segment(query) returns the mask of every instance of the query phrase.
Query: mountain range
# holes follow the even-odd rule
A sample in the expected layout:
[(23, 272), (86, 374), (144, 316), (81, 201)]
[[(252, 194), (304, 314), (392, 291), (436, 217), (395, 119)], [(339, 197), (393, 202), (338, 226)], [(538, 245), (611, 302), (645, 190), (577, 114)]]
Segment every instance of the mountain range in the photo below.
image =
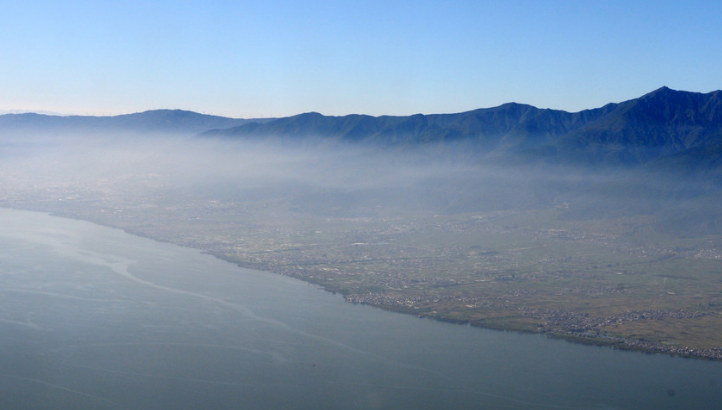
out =
[(300, 139), (311, 136), (326, 140), (397, 145), (466, 143), (477, 152), (528, 161), (559, 162), (636, 166), (663, 158), (683, 164), (691, 155), (696, 158), (709, 156), (717, 157), (722, 146), (722, 94), (718, 91), (705, 94), (671, 90), (665, 86), (636, 99), (573, 113), (559, 110), (541, 109), (529, 105), (510, 103), (495, 107), (453, 114), (372, 117), (361, 115), (330, 117), (315, 113), (308, 113), (267, 122), (262, 124), (253, 122), (230, 128), (208, 131), (202, 135), (229, 138), (277, 138)]
[(435, 148), (462, 143), (476, 154), (492, 159), (529, 163), (574, 163), (583, 165), (677, 167), (689, 170), (700, 166), (722, 168), (722, 94), (718, 91), (703, 93), (678, 91), (663, 87), (636, 99), (573, 113), (515, 103), (454, 114), (443, 114), (400, 116), (375, 116), (362, 115), (326, 116), (313, 112), (276, 119), (235, 119), (178, 110), (159, 110), (109, 117), (69, 116), (53, 116), (37, 114), (0, 114), (0, 133), (45, 132), (63, 133), (86, 132), (180, 133), (208, 138), (267, 140), (312, 144), (360, 143), (400, 148), (422, 146)]

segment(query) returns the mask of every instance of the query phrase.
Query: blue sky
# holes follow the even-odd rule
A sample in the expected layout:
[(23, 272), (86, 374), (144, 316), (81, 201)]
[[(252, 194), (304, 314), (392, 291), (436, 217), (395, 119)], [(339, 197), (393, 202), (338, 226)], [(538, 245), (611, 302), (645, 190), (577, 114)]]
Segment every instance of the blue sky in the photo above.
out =
[(287, 116), (314, 110), (330, 116), (353, 113), (399, 115), (459, 112), (513, 101), (548, 108), (576, 111), (634, 98), (664, 85), (680, 90), (708, 92), (722, 88), (722, 1), (512, 1), (275, 1), (51, 1), (3, 1), (0, 16), (0, 111), (36, 111), (86, 115), (112, 115), (164, 108), (177, 108), (233, 117)]

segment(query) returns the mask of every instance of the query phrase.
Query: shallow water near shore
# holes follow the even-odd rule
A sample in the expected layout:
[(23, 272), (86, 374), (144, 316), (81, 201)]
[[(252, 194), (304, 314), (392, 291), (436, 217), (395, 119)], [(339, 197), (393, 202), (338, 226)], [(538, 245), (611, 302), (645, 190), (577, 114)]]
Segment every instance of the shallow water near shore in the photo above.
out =
[(214, 409), (233, 408), (256, 409), (427, 409), (446, 408), (507, 409), (716, 409), (722, 401), (722, 363), (643, 354), (568, 343), (539, 336), (493, 331), (425, 320), (349, 303), (310, 284), (270, 273), (246, 270), (191, 249), (161, 243), (97, 225), (30, 212), (0, 209), (0, 407), (19, 409)]

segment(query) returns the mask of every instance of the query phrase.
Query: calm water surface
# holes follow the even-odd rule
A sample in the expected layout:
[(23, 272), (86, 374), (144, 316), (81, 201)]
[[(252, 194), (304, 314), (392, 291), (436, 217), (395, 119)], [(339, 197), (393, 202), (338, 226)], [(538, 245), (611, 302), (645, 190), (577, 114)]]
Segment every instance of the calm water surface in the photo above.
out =
[(156, 242), (92, 224), (35, 213), (0, 209), (0, 409), (17, 409), (535, 409), (719, 409), (722, 402), (722, 363), (617, 351), (606, 348), (581, 346), (536, 336), (484, 330), (435, 322), (350, 304), (311, 285), (278, 275), (242, 269), (194, 250)]

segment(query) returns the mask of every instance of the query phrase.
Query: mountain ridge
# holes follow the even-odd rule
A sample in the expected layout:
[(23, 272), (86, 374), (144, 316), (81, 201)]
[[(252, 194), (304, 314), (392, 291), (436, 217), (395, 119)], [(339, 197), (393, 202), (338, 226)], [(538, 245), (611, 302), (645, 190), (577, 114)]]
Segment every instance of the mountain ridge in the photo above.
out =
[(155, 110), (109, 117), (57, 116), (30, 113), (0, 115), (0, 132), (23, 132), (36, 131), (62, 133), (89, 131), (118, 131), (138, 133), (180, 133), (201, 138), (218, 138), (236, 140), (270, 140), (282, 143), (298, 143), (307, 145), (362, 144), (401, 149), (420, 146), (443, 149), (447, 145), (463, 143), (475, 156), (518, 163), (602, 165), (632, 167), (664, 162), (657, 159), (674, 156), (674, 160), (665, 163), (683, 163), (691, 167), (694, 162), (684, 156), (704, 157), (706, 166), (717, 166), (718, 145), (722, 144), (722, 93), (718, 91), (704, 93), (673, 90), (665, 86), (634, 99), (576, 112), (538, 108), (527, 104), (513, 103), (450, 114), (418, 114), (407, 116), (372, 116), (361, 114), (326, 116), (315, 111), (282, 118), (240, 119), (206, 115), (184, 110)]
[(142, 133), (179, 133), (193, 135), (215, 128), (224, 128), (236, 126), (250, 122), (265, 122), (273, 119), (238, 119), (212, 115), (202, 114), (191, 111), (175, 109), (161, 109), (114, 116), (63, 116), (32, 113), (13, 113), (0, 115), (0, 131), (25, 132), (45, 132), (50, 131), (58, 133), (71, 132), (106, 131), (118, 131)]
[(670, 155), (683, 155), (686, 150), (697, 149), (693, 155), (699, 155), (699, 150), (722, 143), (722, 94), (718, 91), (699, 93), (673, 90), (665, 86), (637, 98), (577, 112), (537, 108), (527, 104), (512, 103), (453, 114), (418, 114), (404, 117), (384, 116), (375, 117), (355, 115), (336, 117), (312, 113), (306, 113), (261, 124), (244, 124), (232, 128), (205, 132), (200, 136), (245, 139), (268, 139), (302, 141), (311, 137), (328, 142), (360, 142), (385, 145), (445, 144), (462, 141), (473, 148), (477, 153), (499, 158), (536, 163), (568, 163), (636, 167)]

